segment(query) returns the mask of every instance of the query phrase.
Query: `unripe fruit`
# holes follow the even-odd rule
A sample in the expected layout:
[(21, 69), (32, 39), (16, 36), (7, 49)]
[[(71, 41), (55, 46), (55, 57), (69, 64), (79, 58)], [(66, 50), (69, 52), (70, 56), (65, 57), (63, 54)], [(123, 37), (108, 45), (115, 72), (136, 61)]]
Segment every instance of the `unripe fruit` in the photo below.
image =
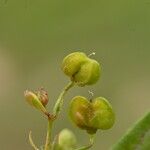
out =
[(79, 127), (83, 129), (87, 129), (86, 128), (88, 125), (88, 119), (90, 116), (91, 111), (89, 110), (91, 110), (91, 106), (89, 101), (84, 97), (80, 96), (77, 96), (73, 98), (70, 104), (69, 113), (70, 116), (73, 122)]
[(91, 85), (97, 82), (100, 76), (100, 67), (99, 63), (95, 60), (92, 59), (88, 57), (83, 53), (79, 52), (74, 52), (65, 57), (62, 64), (62, 69), (65, 74), (71, 78), (71, 80), (75, 82), (76, 83), (80, 86)]
[(99, 98), (95, 98), (92, 103), (92, 106), (94, 111), (94, 115), (91, 121), (91, 124), (94, 128), (101, 129), (105, 130), (111, 128), (113, 125), (115, 121), (115, 115), (112, 108), (111, 104), (104, 98), (102, 97), (97, 97)]
[(107, 100), (105, 98), (99, 97), (91, 101), (87, 100), (85, 97), (79, 96), (77, 96), (73, 98), (70, 104), (69, 110), (69, 114), (71, 119), (78, 127), (82, 129), (87, 130), (88, 133), (92, 134), (94, 133), (99, 129), (105, 130), (111, 128), (113, 125), (115, 120), (115, 116), (111, 106)]
[(76, 146), (76, 138), (72, 131), (71, 131), (68, 129), (63, 129), (59, 134), (58, 139), (58, 143), (59, 149), (64, 150), (73, 150)]
[(70, 77), (73, 77), (80, 69), (82, 64), (86, 62), (87, 57), (84, 53), (80, 52), (75, 52), (73, 53), (72, 53), (66, 56), (63, 60), (62, 65), (62, 69), (64, 73)]
[(88, 58), (86, 63), (84, 63), (81, 67), (79, 71), (73, 78), (74, 81), (78, 83), (78, 85), (82, 86), (87, 85), (91, 85), (97, 82), (100, 76), (100, 67), (98, 62), (94, 60)]

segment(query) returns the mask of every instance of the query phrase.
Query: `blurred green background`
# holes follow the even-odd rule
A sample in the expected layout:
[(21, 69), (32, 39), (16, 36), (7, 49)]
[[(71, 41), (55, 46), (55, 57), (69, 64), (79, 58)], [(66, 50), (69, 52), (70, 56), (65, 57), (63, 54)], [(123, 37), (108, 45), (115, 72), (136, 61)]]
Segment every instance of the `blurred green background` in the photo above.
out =
[(150, 107), (150, 0), (91, 0), (78, 0), (74, 1), (64, 0), (8, 0), (6, 3), (5, 0), (0, 0), (0, 150), (30, 150), (31, 148), (28, 142), (28, 131), (32, 130), (35, 143), (42, 144), (44, 141), (47, 123), (44, 117), (37, 111), (28, 106), (24, 99), (23, 92), (27, 89), (34, 90), (42, 86), (49, 92), (50, 101), (49, 106), (51, 109), (61, 90), (67, 83), (68, 79), (62, 72), (60, 67), (63, 57), (72, 52), (77, 51), (82, 51), (88, 54), (94, 51), (96, 54), (95, 59), (101, 62), (102, 66), (102, 75), (100, 80), (96, 85), (83, 88), (76, 87), (69, 92), (66, 97), (63, 112), (57, 121), (56, 121), (53, 134), (57, 134), (62, 128), (68, 128), (73, 130), (78, 139), (79, 145), (83, 145), (88, 143), (88, 139), (87, 134), (74, 126), (70, 121), (67, 115), (67, 109), (69, 101), (73, 96), (78, 95), (89, 96), (88, 90), (92, 90), (96, 96), (104, 96), (111, 102), (116, 113), (116, 123), (113, 128), (107, 131), (99, 131), (96, 136), (95, 146), (91, 150), (108, 150), (138, 118), (142, 116)]

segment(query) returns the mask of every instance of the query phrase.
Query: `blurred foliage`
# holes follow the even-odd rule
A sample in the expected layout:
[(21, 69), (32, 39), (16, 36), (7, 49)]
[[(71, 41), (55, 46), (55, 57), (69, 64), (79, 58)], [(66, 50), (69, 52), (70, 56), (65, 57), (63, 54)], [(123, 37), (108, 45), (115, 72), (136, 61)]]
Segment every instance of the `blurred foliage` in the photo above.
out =
[(72, 52), (78, 50), (89, 54), (94, 51), (96, 54), (95, 58), (102, 63), (102, 76), (100, 81), (95, 85), (91, 87), (86, 87), (86, 89), (78, 88), (74, 88), (66, 97), (65, 109), (56, 124), (55, 133), (66, 127), (72, 129), (75, 133), (81, 145), (86, 144), (88, 140), (84, 131), (82, 132), (70, 123), (67, 114), (67, 110), (69, 99), (76, 95), (82, 95), (88, 97), (88, 90), (93, 90), (95, 97), (100, 95), (109, 98), (117, 115), (117, 119), (116, 123), (112, 129), (106, 132), (98, 132), (93, 150), (97, 150), (102, 149), (106, 150), (118, 140), (129, 126), (146, 111), (149, 110), (150, 100), (150, 79), (150, 41), (150, 0), (113, 0), (115, 1), (105, 0), (98, 1), (96, 0), (70, 1), (64, 0), (60, 1), (48, 0), (0, 0), (0, 119), (0, 134), (0, 149), (4, 150), (13, 149), (31, 150), (28, 141), (28, 132), (31, 128), (34, 134), (36, 143), (40, 143), (46, 133), (46, 120), (40, 116), (36, 110), (34, 111), (26, 104), (23, 95), (24, 90), (28, 89), (34, 90), (42, 86), (49, 92), (50, 102), (50, 107), (53, 106), (55, 100), (59, 94), (59, 92), (67, 82), (67, 77), (64, 76), (60, 69), (60, 65), (63, 57)]
[(131, 128), (128, 131), (119, 141), (119, 142), (115, 144), (117, 145), (114, 145), (113, 150), (132, 150), (136, 149), (143, 150), (149, 150), (150, 148), (150, 141), (149, 143), (150, 139), (150, 112), (146, 113), (148, 114), (145, 114), (143, 118), (141, 119)]

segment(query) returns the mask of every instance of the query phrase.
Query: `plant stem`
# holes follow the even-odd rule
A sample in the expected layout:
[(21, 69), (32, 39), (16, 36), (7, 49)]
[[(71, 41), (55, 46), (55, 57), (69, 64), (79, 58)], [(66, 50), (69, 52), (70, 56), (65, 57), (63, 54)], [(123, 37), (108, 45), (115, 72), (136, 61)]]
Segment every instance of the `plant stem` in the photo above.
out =
[(53, 121), (49, 118), (48, 119), (48, 125), (47, 130), (46, 141), (44, 150), (51, 150), (51, 135), (52, 125)]
[(57, 117), (62, 107), (63, 103), (64, 97), (66, 93), (70, 88), (74, 86), (74, 82), (69, 82), (69, 84), (63, 89), (58, 98), (53, 109), (53, 113), (55, 117), (56, 116)]
[(32, 132), (30, 130), (29, 135), (29, 141), (34, 150), (39, 150), (34, 143), (32, 139)]
[[(73, 82), (69, 82), (69, 84), (63, 89), (58, 98), (54, 106), (53, 111), (53, 116), (57, 117), (60, 111), (63, 104), (63, 100), (64, 96), (68, 90), (72, 87), (73, 87), (74, 83)], [(48, 122), (47, 133), (45, 146), (44, 150), (52, 150), (51, 134), (52, 130), (52, 126), (55, 119), (49, 118), (48, 116)]]
[(93, 146), (94, 142), (94, 135), (90, 135), (90, 144), (86, 146), (81, 147), (77, 149), (74, 150), (87, 150), (91, 148)]

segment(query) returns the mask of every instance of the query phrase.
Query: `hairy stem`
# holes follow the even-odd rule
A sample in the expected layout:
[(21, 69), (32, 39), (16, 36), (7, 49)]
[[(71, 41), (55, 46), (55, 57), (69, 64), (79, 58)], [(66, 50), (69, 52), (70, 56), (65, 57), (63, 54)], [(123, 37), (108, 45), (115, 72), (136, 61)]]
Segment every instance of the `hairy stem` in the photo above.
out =
[(86, 146), (81, 147), (77, 149), (74, 150), (87, 150), (91, 148), (93, 146), (94, 142), (94, 135), (90, 135), (90, 144)]
[(52, 123), (53, 123), (51, 119), (48, 118), (48, 125), (47, 130), (46, 141), (44, 150), (51, 150), (51, 137)]
[(58, 98), (53, 109), (53, 113), (55, 117), (56, 116), (57, 117), (62, 107), (63, 103), (64, 97), (66, 93), (70, 88), (74, 86), (74, 82), (69, 82), (69, 84), (63, 89)]

